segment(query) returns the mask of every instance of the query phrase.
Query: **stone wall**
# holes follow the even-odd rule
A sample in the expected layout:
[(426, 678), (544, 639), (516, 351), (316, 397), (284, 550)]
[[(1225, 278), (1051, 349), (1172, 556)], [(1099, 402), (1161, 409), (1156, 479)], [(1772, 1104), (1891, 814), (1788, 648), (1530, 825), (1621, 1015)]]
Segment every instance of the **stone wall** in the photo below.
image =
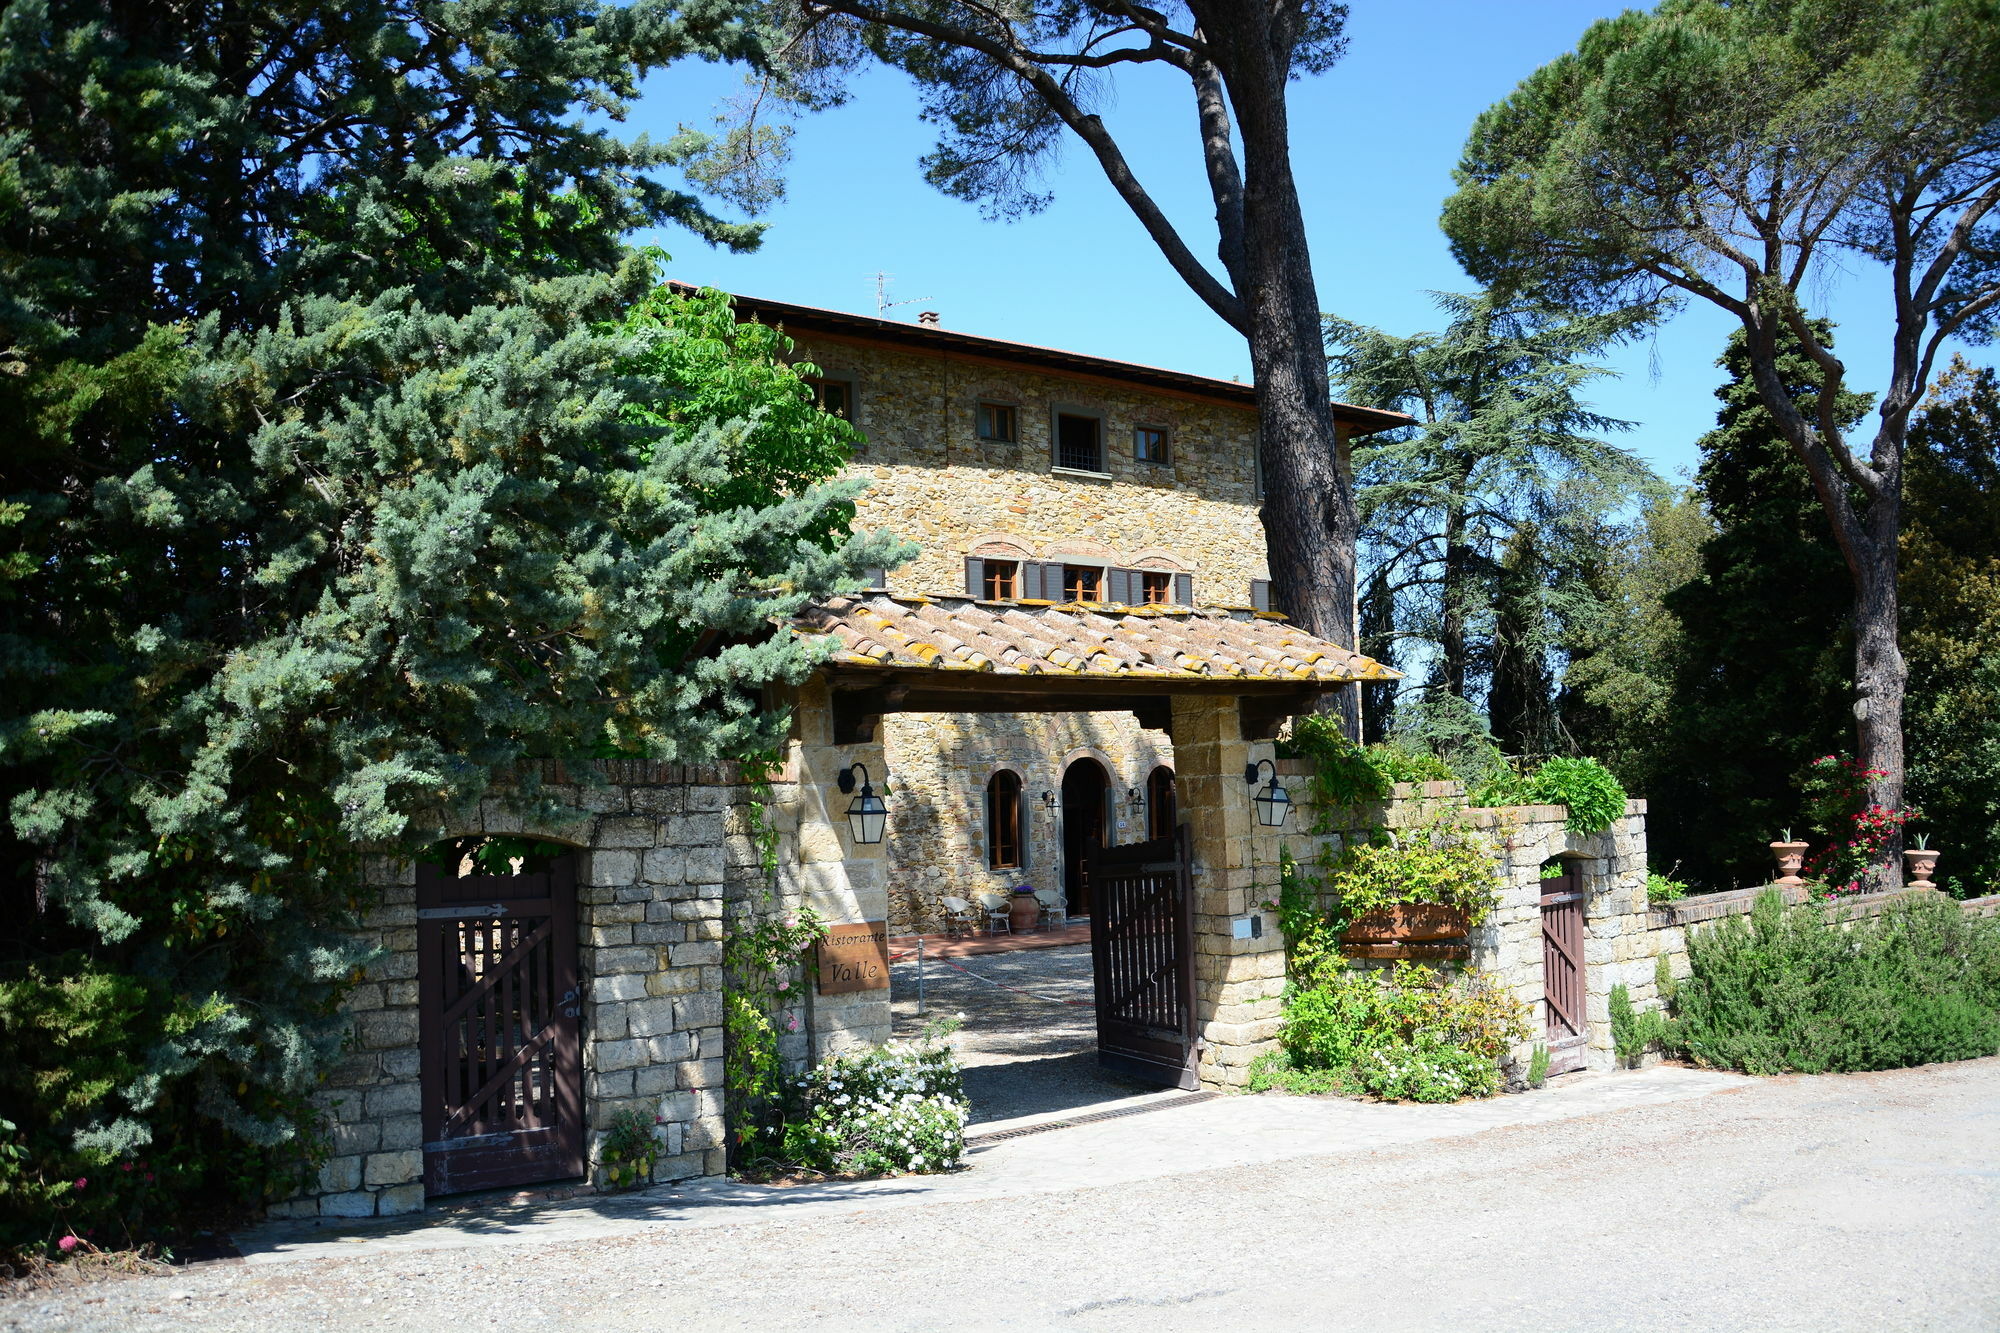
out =
[[(983, 552), (1001, 559), (1062, 559), (1190, 572), (1196, 603), (1249, 604), (1251, 580), (1268, 577), (1256, 489), (1254, 409), (1178, 393), (879, 346), (821, 334), (799, 334), (797, 355), (855, 386), (854, 421), (869, 437), (848, 471), (871, 484), (858, 500), (857, 528), (888, 529), (921, 545), (921, 555), (889, 576), (893, 588), (922, 593), (965, 592), (964, 556)], [(1056, 469), (1051, 460), (1052, 409), (1054, 405), (1102, 415), (1106, 471), (1101, 476)], [(1018, 441), (1009, 445), (977, 439), (975, 413), (982, 399), (1017, 405)], [(1172, 461), (1161, 465), (1133, 457), (1133, 428), (1141, 424), (1169, 429)]]
[[(1131, 712), (1020, 714), (892, 714), (884, 717), (885, 760), (894, 777), (893, 814), (887, 839), (887, 908), (891, 931), (900, 934), (938, 930), (939, 899), (948, 894), (970, 900), (976, 892), (1003, 891), (1025, 881), (1039, 888), (1062, 888), (1061, 780), (1069, 764), (1080, 756), (1096, 760), (1108, 771), (1116, 843), (1143, 840), (1147, 826), (1145, 808), (1129, 799), (1135, 789), (1143, 800), (1148, 778), (1157, 766), (1174, 766), (1174, 747), (1163, 731), (1141, 729)], [(1021, 775), (1025, 829), (1024, 866), (1015, 869), (989, 870), (985, 801), (988, 781), (1003, 768)], [(1057, 795), (1058, 809), (1049, 812), (1040, 800), (1043, 791)]]
[[(526, 823), (502, 796), (487, 801), (477, 819), (453, 823), (441, 838), (486, 833), (534, 836), (578, 847), (578, 965), (582, 995), (582, 1065), (590, 1170), (597, 1178), (602, 1134), (617, 1111), (634, 1109), (661, 1117), (656, 1181), (719, 1174), (724, 1170), (721, 940), (726, 879), (749, 862), (749, 791), (734, 768), (608, 763), (600, 766), (606, 785), (561, 784), (554, 795), (571, 813), (553, 822)], [(424, 1206), (414, 865), (376, 857), (365, 868), (374, 903), (362, 922), (366, 940), (382, 950), (344, 1002), (355, 1023), (350, 1045), (318, 1096), (331, 1124), (332, 1153), (309, 1195), (273, 1206), (274, 1217), (351, 1217), (410, 1213)]]
[(1304, 765), (1289, 760), (1280, 766), (1301, 806), (1286, 842), (1295, 858), (1309, 863), (1324, 845), (1337, 851), (1344, 841), (1376, 828), (1409, 829), (1454, 811), (1494, 844), (1501, 877), (1500, 899), (1493, 913), (1473, 930), (1469, 966), (1510, 991), (1529, 1013), (1530, 1034), (1517, 1044), (1505, 1062), (1510, 1078), (1520, 1079), (1537, 1044), (1545, 1043), (1544, 972), (1540, 898), (1541, 867), (1553, 858), (1568, 861), (1585, 894), (1585, 985), (1588, 1068), (1610, 1068), (1615, 1063), (1608, 1002), (1613, 987), (1625, 983), (1638, 1011), (1658, 1007), (1654, 957), (1663, 946), (1647, 917), (1645, 802), (1629, 801), (1626, 814), (1601, 833), (1580, 835), (1567, 829), (1563, 805), (1469, 808), (1460, 783), (1399, 784), (1389, 801), (1329, 811), (1323, 834), (1310, 832), (1320, 824)]

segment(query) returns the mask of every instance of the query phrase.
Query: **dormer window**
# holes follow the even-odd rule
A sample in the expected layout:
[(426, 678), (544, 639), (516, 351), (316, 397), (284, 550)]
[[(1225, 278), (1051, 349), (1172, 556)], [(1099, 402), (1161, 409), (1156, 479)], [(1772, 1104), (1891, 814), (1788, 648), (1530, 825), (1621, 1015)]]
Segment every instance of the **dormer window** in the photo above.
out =
[(1145, 604), (1168, 604), (1173, 602), (1173, 574), (1169, 572), (1141, 571), (1141, 601)]
[(976, 411), (976, 423), (978, 438), (985, 442), (1013, 443), (1018, 441), (1017, 411), (1014, 405), (983, 401), (978, 403)]
[(1062, 574), (1063, 598), (1069, 602), (1103, 602), (1103, 568), (1095, 566), (1064, 565)]
[(1103, 443), (1103, 422), (1099, 417), (1080, 413), (1058, 411), (1054, 417), (1055, 432), (1054, 465), (1060, 469), (1097, 473), (1106, 472)]
[(987, 601), (1014, 600), (1019, 598), (1019, 561), (983, 560), (982, 565), (982, 597)]

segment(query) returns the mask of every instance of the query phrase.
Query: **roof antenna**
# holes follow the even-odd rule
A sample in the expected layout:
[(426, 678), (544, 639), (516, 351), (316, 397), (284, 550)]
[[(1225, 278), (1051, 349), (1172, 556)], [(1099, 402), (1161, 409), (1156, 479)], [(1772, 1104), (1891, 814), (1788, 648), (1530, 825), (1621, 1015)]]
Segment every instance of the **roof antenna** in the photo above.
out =
[[(888, 300), (888, 287), (894, 276), (882, 271), (877, 271), (873, 276), (875, 286), (877, 314), (878, 318), (886, 318), (886, 312), (893, 308), (919, 303), (932, 299), (927, 297), (895, 301)], [(926, 322), (935, 324), (935, 319)]]

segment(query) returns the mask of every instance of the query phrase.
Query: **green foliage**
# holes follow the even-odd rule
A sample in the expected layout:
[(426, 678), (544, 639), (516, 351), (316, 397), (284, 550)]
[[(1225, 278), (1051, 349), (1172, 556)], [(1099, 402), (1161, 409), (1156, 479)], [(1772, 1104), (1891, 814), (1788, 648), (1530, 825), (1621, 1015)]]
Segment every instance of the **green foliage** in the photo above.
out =
[(844, 1174), (888, 1174), (940, 1172), (956, 1168), (964, 1149), (964, 1126), (969, 1114), (959, 1061), (948, 1040), (956, 1022), (933, 1022), (916, 1041), (839, 1054), (824, 1060), (808, 1077), (802, 1090), (804, 1112), (787, 1126), (783, 1141), (789, 1163), (813, 1171)]
[(1533, 1048), (1525, 1078), (1528, 1087), (1539, 1090), (1546, 1084), (1550, 1059), (1549, 1051), (1545, 1045), (1537, 1043)]
[(1319, 890), (1337, 904), (1341, 920), (1350, 922), (1374, 909), (1398, 903), (1434, 903), (1462, 909), (1474, 925), (1486, 918), (1498, 901), (1501, 880), (1494, 849), (1455, 813), (1446, 813), (1425, 824), (1401, 830), (1379, 830), (1366, 840), (1351, 839), (1329, 863)]
[(1807, 857), (1802, 872), (1805, 878), (1833, 893), (1860, 892), (1870, 869), (1879, 863), (1887, 845), (1900, 828), (1921, 813), (1910, 809), (1892, 809), (1867, 802), (1867, 784), (1884, 775), (1882, 770), (1869, 770), (1848, 755), (1828, 754), (1814, 761), (1800, 778), (1800, 786), (1810, 826), (1827, 840)]
[(1613, 775), (1594, 759), (1557, 756), (1543, 761), (1526, 779), (1521, 789), (1525, 801), (1535, 803), (1562, 804), (1568, 807), (1567, 827), (1574, 832), (1591, 833), (1603, 831), (1626, 813), (1627, 796), (1623, 787)]
[(1246, 1090), (1252, 1093), (1276, 1091), (1297, 1095), (1360, 1096), (1365, 1090), (1348, 1068), (1300, 1068), (1283, 1048), (1262, 1054), (1250, 1065)]
[[(311, 1095), (343, 1039), (336, 1001), (371, 961), (346, 930), (361, 910), (358, 846), (411, 854), (441, 836), (431, 816), (475, 808), (494, 781), (524, 773), (524, 814), (553, 817), (537, 760), (583, 775), (606, 753), (680, 762), (740, 756), (770, 747), (788, 724), (763, 693), (810, 670), (815, 649), (769, 627), (900, 554), (890, 542), (842, 537), (855, 486), (830, 482), (844, 425), (798, 431), (797, 386), (758, 335), (698, 354), (661, 351), (682, 312), (714, 343), (713, 306), (649, 299), (649, 265), (621, 245), (626, 230), (671, 222), (739, 247), (756, 237), (653, 178), (696, 147), (621, 140), (608, 130), (648, 73), (683, 55), (746, 56), (753, 34), (716, 9), (689, 16), (589, 0), (495, 0), (473, 18), (432, 0), (325, 6), (290, 0), (229, 10), (221, 40), (216, 9), (27, 0), (0, 9), (0, 415), (13, 431), (0, 468), (0, 860), (15, 930), (0, 949), (4, 1003), (35, 1022), (0, 1024), (0, 1066), (37, 1180), (100, 1179), (147, 1161), (161, 1194), (119, 1209), (154, 1231), (260, 1203), (312, 1168), (320, 1125)], [(18, 1227), (10, 1197), (7, 1244), (45, 1239), (51, 1218)]]
[(1688, 893), (1688, 886), (1683, 882), (1649, 869), (1647, 877), (1646, 892), (1648, 904), (1655, 906), (1685, 898)]
[(648, 1115), (638, 1110), (626, 1109), (616, 1113), (607, 1129), (601, 1148), (601, 1160), (608, 1183), (614, 1190), (636, 1188), (650, 1183), (653, 1167), (663, 1147), (656, 1131), (661, 1117)]
[(1893, 1068), (2000, 1053), (2000, 922), (1966, 918), (1956, 904), (1933, 897), (1895, 902), (1877, 918), (1848, 919), (1837, 905), (1802, 904), (1787, 909), (1777, 892), (1760, 894), (1749, 916), (1725, 919), (1688, 935), (1691, 974), (1675, 988), (1669, 1048), (1704, 1065), (1738, 1069), (1755, 1074), (1835, 1072)]
[(1621, 982), (1613, 987), (1609, 1000), (1609, 1011), (1615, 1058), (1619, 1064), (1629, 1067), (1635, 1065), (1647, 1048), (1667, 1038), (1669, 1029), (1666, 1017), (1659, 1009), (1636, 1012), (1627, 986)]
[(786, 1111), (792, 1092), (784, 1076), (779, 1032), (797, 1032), (800, 970), (810, 951), (827, 934), (824, 922), (809, 906), (782, 917), (770, 915), (768, 902), (762, 910), (745, 912), (731, 922), (724, 944), (724, 964), (731, 982), (724, 999), (725, 1051), (725, 1103), (734, 1161), (752, 1170), (786, 1151)]
[(1455, 773), (1443, 758), (1397, 740), (1361, 746), (1346, 738), (1339, 717), (1331, 714), (1307, 714), (1294, 718), (1286, 752), (1309, 759), (1317, 822), (1321, 832), (1331, 825), (1336, 811), (1390, 798), (1395, 784), (1453, 780)]
[(1441, 969), (1402, 961), (1387, 969), (1353, 967), (1331, 945), (1322, 945), (1293, 966), (1279, 1038), (1288, 1072), (1270, 1069), (1273, 1085), (1295, 1090), (1316, 1080), (1334, 1088), (1332, 1075), (1344, 1072), (1339, 1082), (1385, 1098), (1427, 1101), (1489, 1095), (1499, 1089), (1498, 1059), (1527, 1031), (1521, 1005), (1508, 993), (1477, 975), (1456, 977)]

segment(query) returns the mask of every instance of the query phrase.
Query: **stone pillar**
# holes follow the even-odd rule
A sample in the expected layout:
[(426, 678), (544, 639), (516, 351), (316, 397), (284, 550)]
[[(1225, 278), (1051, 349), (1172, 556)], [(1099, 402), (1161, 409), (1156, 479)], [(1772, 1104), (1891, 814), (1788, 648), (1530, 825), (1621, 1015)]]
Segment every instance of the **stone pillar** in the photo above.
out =
[[(1254, 758), (1270, 758), (1270, 745), (1245, 742), (1236, 698), (1196, 696), (1172, 699), (1173, 738), (1181, 815), (1190, 828), (1193, 860), (1194, 983), (1199, 1070), (1202, 1086), (1221, 1090), (1246, 1084), (1250, 1062), (1273, 1047), (1281, 1020), (1285, 970), (1284, 942), (1261, 904), (1277, 895), (1277, 834), (1258, 830), (1243, 769)], [(1235, 938), (1233, 921), (1253, 915), (1260, 917), (1261, 933), (1253, 938)]]
[[(794, 729), (780, 801), (779, 886), (786, 903), (811, 907), (829, 924), (886, 922), (888, 911), (886, 842), (865, 846), (854, 842), (846, 812), (855, 795), (838, 790), (838, 773), (855, 763), (864, 764), (879, 794), (887, 768), (879, 725), (873, 742), (835, 746), (828, 685), (817, 675), (800, 688), (794, 706)], [(887, 1042), (892, 1031), (889, 989), (812, 996), (810, 1003), (810, 1052), (813, 1057), (850, 1047)], [(891, 827), (897, 818), (898, 801), (892, 790), (887, 799)], [(817, 979), (808, 972), (804, 984), (815, 988)]]

